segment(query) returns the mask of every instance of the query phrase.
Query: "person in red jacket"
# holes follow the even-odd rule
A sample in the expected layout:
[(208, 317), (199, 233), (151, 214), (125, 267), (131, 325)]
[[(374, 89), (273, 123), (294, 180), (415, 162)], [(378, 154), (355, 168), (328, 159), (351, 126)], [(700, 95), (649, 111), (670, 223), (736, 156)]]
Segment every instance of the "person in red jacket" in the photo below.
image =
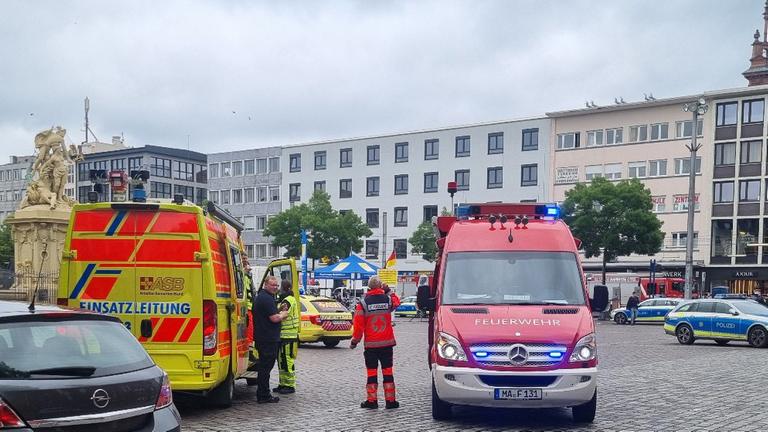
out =
[(392, 323), (392, 313), (400, 304), (400, 299), (376, 275), (368, 280), (368, 291), (356, 306), (354, 318), (353, 337), (350, 344), (350, 348), (354, 349), (364, 337), (364, 355), (367, 372), (367, 383), (366, 387), (367, 399), (360, 404), (362, 408), (378, 408), (377, 394), (378, 388), (378, 368), (380, 363), (382, 371), (384, 394), (387, 409), (398, 408), (400, 404), (396, 401), (395, 386), (393, 375), (393, 348), (396, 344)]

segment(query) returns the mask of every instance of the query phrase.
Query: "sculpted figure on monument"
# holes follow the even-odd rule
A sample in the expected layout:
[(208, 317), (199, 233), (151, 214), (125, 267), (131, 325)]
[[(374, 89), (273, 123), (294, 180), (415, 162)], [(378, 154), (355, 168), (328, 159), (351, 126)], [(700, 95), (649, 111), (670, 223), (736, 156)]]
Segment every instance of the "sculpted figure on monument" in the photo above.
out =
[(59, 204), (70, 206), (72, 201), (64, 192), (67, 180), (69, 166), (73, 164), (73, 160), (82, 160), (82, 153), (74, 146), (66, 147), (64, 138), (67, 130), (58, 126), (38, 133), (35, 138), (35, 147), (37, 151), (37, 156), (32, 168), (32, 180), (28, 186), (26, 196), (20, 205), (21, 209), (36, 205), (49, 205), (52, 210)]

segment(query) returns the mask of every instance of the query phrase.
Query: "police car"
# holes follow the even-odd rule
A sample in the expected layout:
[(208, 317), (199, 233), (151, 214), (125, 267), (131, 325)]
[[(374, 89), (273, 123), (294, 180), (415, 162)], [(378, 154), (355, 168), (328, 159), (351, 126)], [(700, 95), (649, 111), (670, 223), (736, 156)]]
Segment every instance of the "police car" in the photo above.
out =
[[(652, 298), (639, 303), (636, 322), (641, 322), (664, 323), (665, 315), (677, 307), (680, 303), (682, 299), (676, 298)], [(625, 308), (618, 308), (611, 311), (610, 315), (616, 324), (626, 324), (630, 321), (631, 315), (629, 311)]]
[(724, 345), (733, 340), (738, 341), (746, 341), (754, 347), (762, 348), (768, 346), (768, 307), (752, 300), (744, 299), (704, 299), (688, 302), (679, 306), (667, 315), (664, 326), (665, 333), (676, 336), (679, 343), (690, 346), (697, 339), (713, 339), (718, 345)]

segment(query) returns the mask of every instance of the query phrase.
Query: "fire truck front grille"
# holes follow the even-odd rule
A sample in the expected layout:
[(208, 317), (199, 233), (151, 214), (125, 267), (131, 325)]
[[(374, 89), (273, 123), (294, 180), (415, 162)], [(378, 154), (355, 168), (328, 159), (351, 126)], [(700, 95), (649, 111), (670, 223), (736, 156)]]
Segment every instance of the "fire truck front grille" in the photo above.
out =
[(481, 365), (488, 366), (531, 367), (543, 367), (557, 365), (564, 359), (567, 349), (566, 345), (552, 344), (535, 344), (515, 343), (513, 344), (478, 344), (470, 347), (470, 351), (474, 360)]

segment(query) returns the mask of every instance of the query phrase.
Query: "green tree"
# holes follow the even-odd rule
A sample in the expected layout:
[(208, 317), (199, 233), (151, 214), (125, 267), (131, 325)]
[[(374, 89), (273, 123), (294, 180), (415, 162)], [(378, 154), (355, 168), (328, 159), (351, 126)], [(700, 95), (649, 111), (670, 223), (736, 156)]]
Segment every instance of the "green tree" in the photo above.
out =
[(286, 248), (285, 257), (297, 257), (301, 255), (301, 239), (300, 234), (302, 229), (311, 230), (312, 237), (307, 251), (308, 258), (317, 259), (328, 257), (335, 261), (348, 255), (350, 251), (359, 252), (363, 246), (363, 238), (372, 235), (371, 231), (358, 215), (351, 211), (341, 213), (333, 209), (330, 203), (330, 196), (322, 191), (315, 191), (309, 201), (292, 207), (271, 218), (265, 228), (264, 235), (273, 237), (273, 244)]
[(650, 191), (637, 179), (625, 180), (615, 183), (603, 178), (595, 178), (588, 184), (578, 184), (566, 193), (566, 199), (562, 206), (565, 221), (570, 227), (575, 237), (582, 241), (582, 247), (587, 258), (602, 256), (602, 279), (605, 284), (606, 264), (620, 256), (626, 256), (631, 254), (652, 255), (661, 250), (664, 234), (661, 230), (662, 223), (652, 211), (653, 206)]
[(417, 228), (409, 239), (409, 242), (412, 246), (412, 252), (422, 254), (423, 259), (427, 261), (433, 262), (437, 253), (436, 238), (433, 225), (430, 221), (423, 221)]
[(0, 227), (0, 265), (3, 268), (7, 268), (13, 262), (14, 256), (14, 246), (11, 233), (11, 229), (9, 225), (4, 222)]

